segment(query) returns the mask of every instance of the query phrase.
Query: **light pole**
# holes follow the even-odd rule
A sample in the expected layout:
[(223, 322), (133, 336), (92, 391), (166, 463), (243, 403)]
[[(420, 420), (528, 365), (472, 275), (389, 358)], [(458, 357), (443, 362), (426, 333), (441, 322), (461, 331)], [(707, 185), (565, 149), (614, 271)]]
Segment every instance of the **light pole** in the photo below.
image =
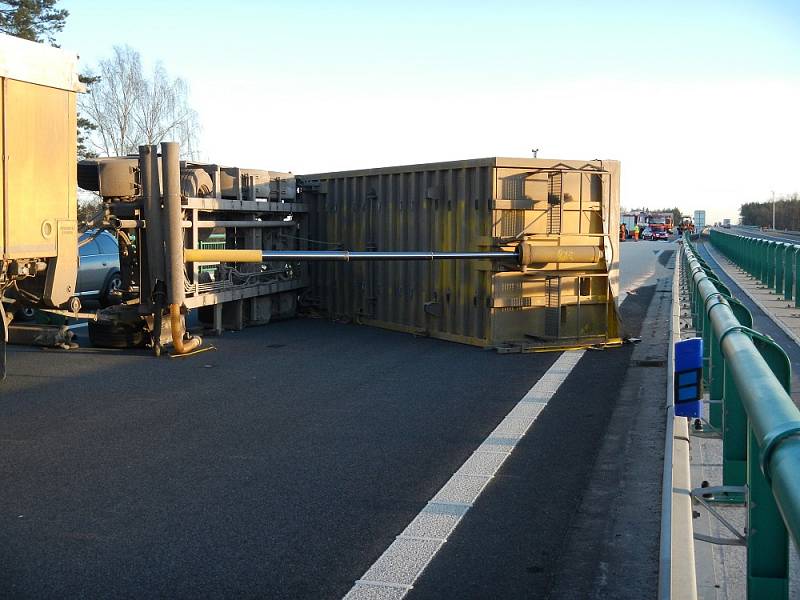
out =
[(772, 229), (775, 230), (776, 226), (776, 218), (775, 199), (775, 193), (776, 192), (772, 191)]

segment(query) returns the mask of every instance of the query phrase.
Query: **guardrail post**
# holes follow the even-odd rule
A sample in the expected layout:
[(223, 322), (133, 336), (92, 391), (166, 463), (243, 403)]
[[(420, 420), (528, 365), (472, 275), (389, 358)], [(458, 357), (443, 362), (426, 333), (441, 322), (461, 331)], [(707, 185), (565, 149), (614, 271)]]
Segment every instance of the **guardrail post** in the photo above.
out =
[(796, 308), (800, 308), (800, 260), (798, 260), (800, 257), (800, 246), (796, 246), (794, 253), (794, 285), (795, 291), (794, 295), (795, 305)]
[(773, 241), (769, 241), (767, 244), (767, 265), (765, 286), (770, 289), (774, 287), (775, 275), (775, 258), (777, 243)]
[(734, 380), (730, 366), (724, 363), (724, 393), (723, 440), (723, 485), (746, 485), (747, 479), (748, 426), (746, 414)]
[(752, 248), (752, 256), (753, 274), (752, 274), (755, 279), (758, 279), (759, 277), (761, 261), (762, 240), (754, 239), (751, 244)]
[[(723, 361), (723, 485), (744, 486), (747, 481), (747, 417), (735, 384), (730, 367)], [(748, 328), (752, 328), (752, 316), (748, 309), (740, 302), (731, 297), (728, 301), (735, 316), (740, 324)]]
[(784, 300), (788, 301), (792, 301), (793, 288), (794, 280), (793, 259), (795, 255), (796, 246), (787, 243), (784, 255), (784, 277), (783, 292)]
[[(709, 348), (709, 371), (707, 379), (709, 394), (709, 423), (715, 430), (724, 432), (725, 388), (724, 361), (719, 343), (713, 328), (710, 323), (710, 309), (713, 309), (713, 305), (706, 312), (706, 329), (708, 336), (704, 335), (704, 356), (706, 344)], [(749, 327), (752, 323), (752, 317), (747, 309), (731, 296), (730, 291), (713, 276), (707, 275), (713, 281), (723, 298), (727, 301), (739, 322)]]
[(753, 275), (753, 256), (755, 248), (755, 244), (753, 244), (752, 239), (744, 236), (739, 236), (739, 240), (742, 244), (742, 256), (744, 260), (744, 270), (751, 278)]
[(692, 326), (696, 331), (698, 327), (697, 321), (696, 306), (696, 302), (697, 290), (694, 281), (693, 274), (689, 272), (687, 267), (687, 281), (689, 290), (690, 310), (692, 321)]
[(775, 273), (774, 290), (777, 295), (783, 295), (784, 272), (785, 256), (788, 244), (781, 243), (777, 243), (775, 253)]
[[(711, 368), (711, 350), (712, 346), (710, 321), (706, 304), (700, 296), (698, 290), (697, 305), (697, 311), (699, 330), (696, 326), (696, 334), (703, 338), (702, 359), (702, 376), (704, 384), (708, 386), (710, 382), (711, 378), (710, 372)], [(712, 425), (717, 428), (721, 426), (721, 413), (718, 413), (716, 423), (710, 421)], [(703, 270), (703, 274), (710, 279), (707, 268), (701, 263)]]
[(694, 272), (689, 274), (690, 280), (692, 312), (692, 319), (696, 335), (702, 335), (702, 321), (700, 313), (699, 291), (694, 278)]
[[(749, 494), (748, 511), (748, 538), (747, 553), (748, 575), (747, 588), (748, 598), (752, 600), (788, 598), (788, 575), (789, 541), (787, 529), (781, 516), (769, 483), (761, 469), (760, 455), (761, 450), (751, 427), (748, 424), (748, 433), (747, 482)], [(773, 341), (754, 337), (754, 342), (761, 355), (787, 393), (790, 394), (791, 367), (787, 354)]]
[(746, 272), (748, 272), (748, 266), (749, 257), (747, 253), (748, 245), (746, 240), (748, 239), (742, 236), (736, 236), (736, 240), (739, 250), (742, 261), (742, 269)]
[(739, 265), (746, 274), (748, 271), (748, 257), (746, 251), (746, 244), (744, 240), (739, 236), (734, 236), (734, 239), (740, 259)]
[(709, 424), (717, 431), (723, 429), (723, 408), (722, 404), (724, 396), (724, 363), (719, 342), (709, 322), (709, 329), (708, 343), (704, 338), (704, 353), (706, 342), (710, 347), (710, 366), (708, 378), (709, 400)]
[(769, 264), (770, 246), (771, 242), (768, 240), (764, 240), (763, 249), (764, 263), (761, 267), (761, 284), (769, 287)]

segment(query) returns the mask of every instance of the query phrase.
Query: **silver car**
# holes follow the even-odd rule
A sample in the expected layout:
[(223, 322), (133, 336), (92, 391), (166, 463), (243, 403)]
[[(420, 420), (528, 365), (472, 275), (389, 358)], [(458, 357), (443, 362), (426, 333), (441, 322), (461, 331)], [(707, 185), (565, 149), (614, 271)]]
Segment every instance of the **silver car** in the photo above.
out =
[(98, 234), (96, 230), (89, 230), (81, 234), (79, 244), (84, 244), (79, 247), (79, 265), (76, 289), (76, 294), (82, 301), (88, 299), (98, 300), (102, 306), (107, 306), (115, 301), (114, 293), (121, 288), (122, 282), (120, 272), (119, 247), (117, 239), (107, 231), (103, 231)]

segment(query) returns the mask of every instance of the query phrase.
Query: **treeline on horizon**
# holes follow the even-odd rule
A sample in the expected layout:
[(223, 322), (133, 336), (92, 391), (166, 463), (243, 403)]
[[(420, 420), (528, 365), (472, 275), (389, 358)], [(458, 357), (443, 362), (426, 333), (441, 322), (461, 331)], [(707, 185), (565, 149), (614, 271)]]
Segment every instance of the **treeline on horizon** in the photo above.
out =
[[(800, 231), (800, 196), (795, 193), (790, 196), (783, 197), (775, 201), (775, 228), (782, 229)], [(750, 225), (762, 227), (772, 227), (773, 204), (771, 200), (764, 202), (752, 202), (743, 204), (740, 209), (743, 225)]]

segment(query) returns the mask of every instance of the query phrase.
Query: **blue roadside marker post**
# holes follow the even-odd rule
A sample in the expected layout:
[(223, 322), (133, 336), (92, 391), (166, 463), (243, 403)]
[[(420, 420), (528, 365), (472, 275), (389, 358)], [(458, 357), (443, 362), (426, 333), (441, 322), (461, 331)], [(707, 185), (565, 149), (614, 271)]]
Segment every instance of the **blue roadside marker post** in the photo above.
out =
[(691, 338), (675, 342), (675, 354), (674, 395), (675, 415), (693, 418), (700, 418), (702, 414), (702, 406), (701, 402), (703, 395), (702, 375), (703, 355), (703, 338)]

